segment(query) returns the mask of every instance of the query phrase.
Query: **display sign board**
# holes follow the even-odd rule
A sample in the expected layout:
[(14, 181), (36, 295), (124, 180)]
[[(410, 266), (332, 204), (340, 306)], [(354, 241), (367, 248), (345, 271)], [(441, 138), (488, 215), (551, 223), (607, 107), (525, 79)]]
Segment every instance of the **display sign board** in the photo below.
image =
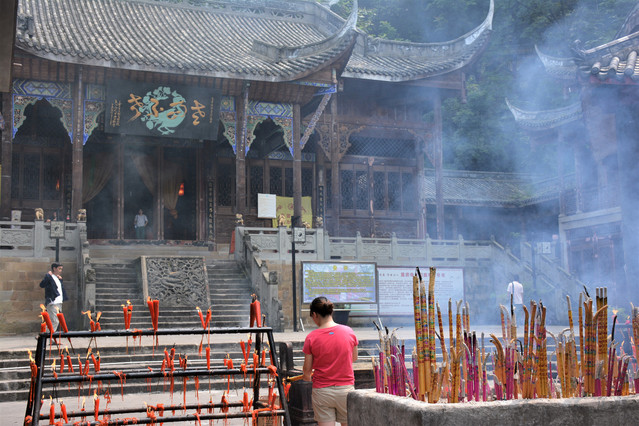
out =
[[(379, 305), (379, 315), (413, 315), (414, 311), (413, 294), (413, 276), (415, 272), (415, 267), (378, 267)], [(453, 303), (464, 298), (463, 275), (463, 268), (437, 268), (435, 283), (435, 300), (444, 306), (451, 298)], [(428, 289), (429, 267), (419, 267), (426, 287)]]
[(362, 303), (371, 304), (377, 301), (376, 263), (342, 262), (302, 262), (303, 303), (310, 303), (315, 297), (324, 296), (334, 303)]
[(218, 131), (221, 94), (217, 89), (183, 85), (145, 83), (114, 79), (107, 82), (107, 113), (104, 131), (111, 133), (179, 138), (183, 139), (216, 140)]
[(64, 239), (65, 237), (65, 222), (63, 221), (51, 221), (50, 224), (50, 238), (55, 239)]
[(277, 208), (277, 196), (274, 194), (266, 194), (258, 193), (258, 218), (276, 218), (277, 216), (276, 212)]

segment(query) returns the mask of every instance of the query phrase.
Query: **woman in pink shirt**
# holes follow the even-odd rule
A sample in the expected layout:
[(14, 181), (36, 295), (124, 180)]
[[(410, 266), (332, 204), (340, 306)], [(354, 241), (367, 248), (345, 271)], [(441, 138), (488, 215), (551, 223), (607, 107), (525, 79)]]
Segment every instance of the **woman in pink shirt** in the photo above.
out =
[(358, 340), (351, 328), (334, 322), (332, 316), (334, 304), (324, 297), (316, 297), (310, 305), (310, 316), (318, 327), (306, 337), (303, 349), (305, 356), (303, 368), (304, 380), (313, 381), (312, 399), (314, 412), (314, 419), (318, 422), (318, 426), (334, 426), (336, 421), (343, 426), (347, 426), (347, 395), (349, 391), (354, 389), (354, 381), (353, 362), (357, 360)]

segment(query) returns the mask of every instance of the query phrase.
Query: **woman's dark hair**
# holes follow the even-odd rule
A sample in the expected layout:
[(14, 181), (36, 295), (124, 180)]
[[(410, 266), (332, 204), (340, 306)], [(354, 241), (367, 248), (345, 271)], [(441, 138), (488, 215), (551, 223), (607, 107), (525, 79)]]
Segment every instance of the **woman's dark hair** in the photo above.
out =
[(316, 297), (312, 302), (310, 306), (310, 311), (312, 315), (313, 311), (322, 317), (332, 315), (333, 311), (333, 303), (325, 297)]

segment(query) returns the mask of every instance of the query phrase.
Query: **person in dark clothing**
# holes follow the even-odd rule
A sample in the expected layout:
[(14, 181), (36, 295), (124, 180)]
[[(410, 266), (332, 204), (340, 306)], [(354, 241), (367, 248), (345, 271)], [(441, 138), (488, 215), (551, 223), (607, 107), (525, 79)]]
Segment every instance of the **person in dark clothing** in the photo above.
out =
[(45, 305), (53, 326), (53, 331), (56, 331), (59, 323), (57, 316), (57, 313), (62, 311), (63, 300), (64, 301), (68, 300), (63, 284), (62, 276), (63, 266), (57, 263), (52, 263), (50, 271), (46, 274), (40, 283), (40, 287), (45, 289)]

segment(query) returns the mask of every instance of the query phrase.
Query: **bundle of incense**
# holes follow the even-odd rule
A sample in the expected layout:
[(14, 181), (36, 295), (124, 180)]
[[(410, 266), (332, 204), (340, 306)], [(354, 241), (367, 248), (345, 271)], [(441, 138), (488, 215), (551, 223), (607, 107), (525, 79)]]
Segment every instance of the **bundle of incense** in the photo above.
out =
[(606, 395), (607, 396), (611, 396), (612, 390), (612, 381), (614, 373), (615, 364), (616, 356), (616, 346), (613, 342), (609, 349), (609, 353), (607, 369)]
[[(436, 370), (436, 350), (435, 327), (435, 297), (434, 297), (436, 273), (436, 268), (430, 266), (429, 275), (428, 298), (428, 307), (429, 351), (429, 357), (430, 365), (427, 367), (429, 375)], [(432, 403), (437, 402), (434, 394), (428, 401)], [(431, 382), (430, 393), (434, 388)]]
[(513, 293), (511, 293), (510, 316), (510, 330), (511, 328), (510, 336), (510, 340), (516, 340), (517, 338), (516, 316), (516, 314), (513, 303)]
[(442, 353), (442, 358), (443, 368), (441, 386), (446, 397), (447, 391), (450, 385), (449, 374), (449, 364), (448, 357), (444, 335), (442, 316), (440, 306), (437, 301), (437, 313), (439, 329), (439, 334), (440, 342)]
[[(493, 358), (493, 374), (500, 384), (504, 384), (506, 379), (505, 364), (505, 356), (502, 344), (499, 340), (494, 334), (490, 334), (491, 339), (490, 342), (494, 344), (496, 349), (496, 354)], [(501, 397), (497, 399), (502, 399)], [(494, 386), (497, 387), (497, 385)]]
[(452, 368), (452, 385), (450, 401), (454, 403), (459, 402), (459, 398), (461, 390), (460, 379), (460, 369), (461, 359), (463, 355), (463, 349), (461, 348), (461, 344), (459, 344), (460, 347), (453, 352), (451, 350)]
[(537, 334), (536, 338), (537, 342), (537, 368), (538, 375), (537, 386), (537, 396), (543, 398), (549, 397), (547, 375), (548, 370), (546, 346), (546, 332), (545, 325), (546, 307), (540, 303), (540, 308), (538, 314), (538, 319)]
[[(607, 366), (607, 332), (608, 328), (607, 313), (607, 287), (597, 288), (597, 311), (604, 309), (597, 323), (597, 336), (598, 340), (597, 353), (597, 361)], [(602, 371), (602, 384), (607, 383), (606, 376), (607, 378), (607, 371), (604, 367)], [(605, 389), (601, 390), (605, 392)]]
[(594, 342), (595, 336), (593, 336), (593, 324), (592, 301), (589, 297), (584, 303), (584, 332), (585, 336), (582, 363), (584, 386), (584, 393), (591, 397), (594, 393), (594, 375), (595, 361)]
[[(631, 311), (632, 333), (631, 344), (632, 350), (634, 354), (635, 362), (634, 366), (636, 367), (639, 360), (639, 309), (632, 304), (631, 305)], [(635, 393), (639, 392), (639, 378), (635, 378)]]
[(452, 355), (452, 352), (454, 347), (453, 334), (453, 326), (452, 305), (452, 300), (453, 299), (449, 298), (448, 305), (448, 318), (449, 324), (448, 322), (449, 328), (449, 346)]
[(431, 371), (430, 348), (430, 338), (429, 334), (430, 330), (428, 312), (428, 296), (425, 284), (421, 279), (420, 281), (420, 305), (422, 329), (423, 340), (424, 342), (422, 349), (424, 353), (424, 379), (425, 377), (424, 390), (425, 398), (428, 398), (431, 391)]
[(528, 398), (527, 389), (528, 391), (528, 385), (530, 380), (529, 375), (529, 368), (528, 337), (529, 333), (528, 326), (530, 317), (529, 312), (525, 305), (522, 306), (524, 313), (524, 334), (522, 354), (522, 364), (519, 377), (520, 377), (520, 384), (521, 388), (522, 398)]
[(557, 376), (560, 383), (560, 387), (561, 393), (558, 393), (558, 397), (567, 397), (568, 389), (567, 381), (568, 382), (566, 363), (566, 346), (564, 332), (562, 331), (559, 336), (559, 338), (556, 342), (556, 349), (557, 371)]
[(424, 400), (424, 396), (426, 391), (426, 377), (424, 353), (424, 339), (422, 323), (421, 308), (420, 285), (417, 273), (413, 277), (413, 289), (414, 311), (416, 342), (416, 349), (418, 360), (418, 374), (415, 378), (418, 390), (420, 400)]

